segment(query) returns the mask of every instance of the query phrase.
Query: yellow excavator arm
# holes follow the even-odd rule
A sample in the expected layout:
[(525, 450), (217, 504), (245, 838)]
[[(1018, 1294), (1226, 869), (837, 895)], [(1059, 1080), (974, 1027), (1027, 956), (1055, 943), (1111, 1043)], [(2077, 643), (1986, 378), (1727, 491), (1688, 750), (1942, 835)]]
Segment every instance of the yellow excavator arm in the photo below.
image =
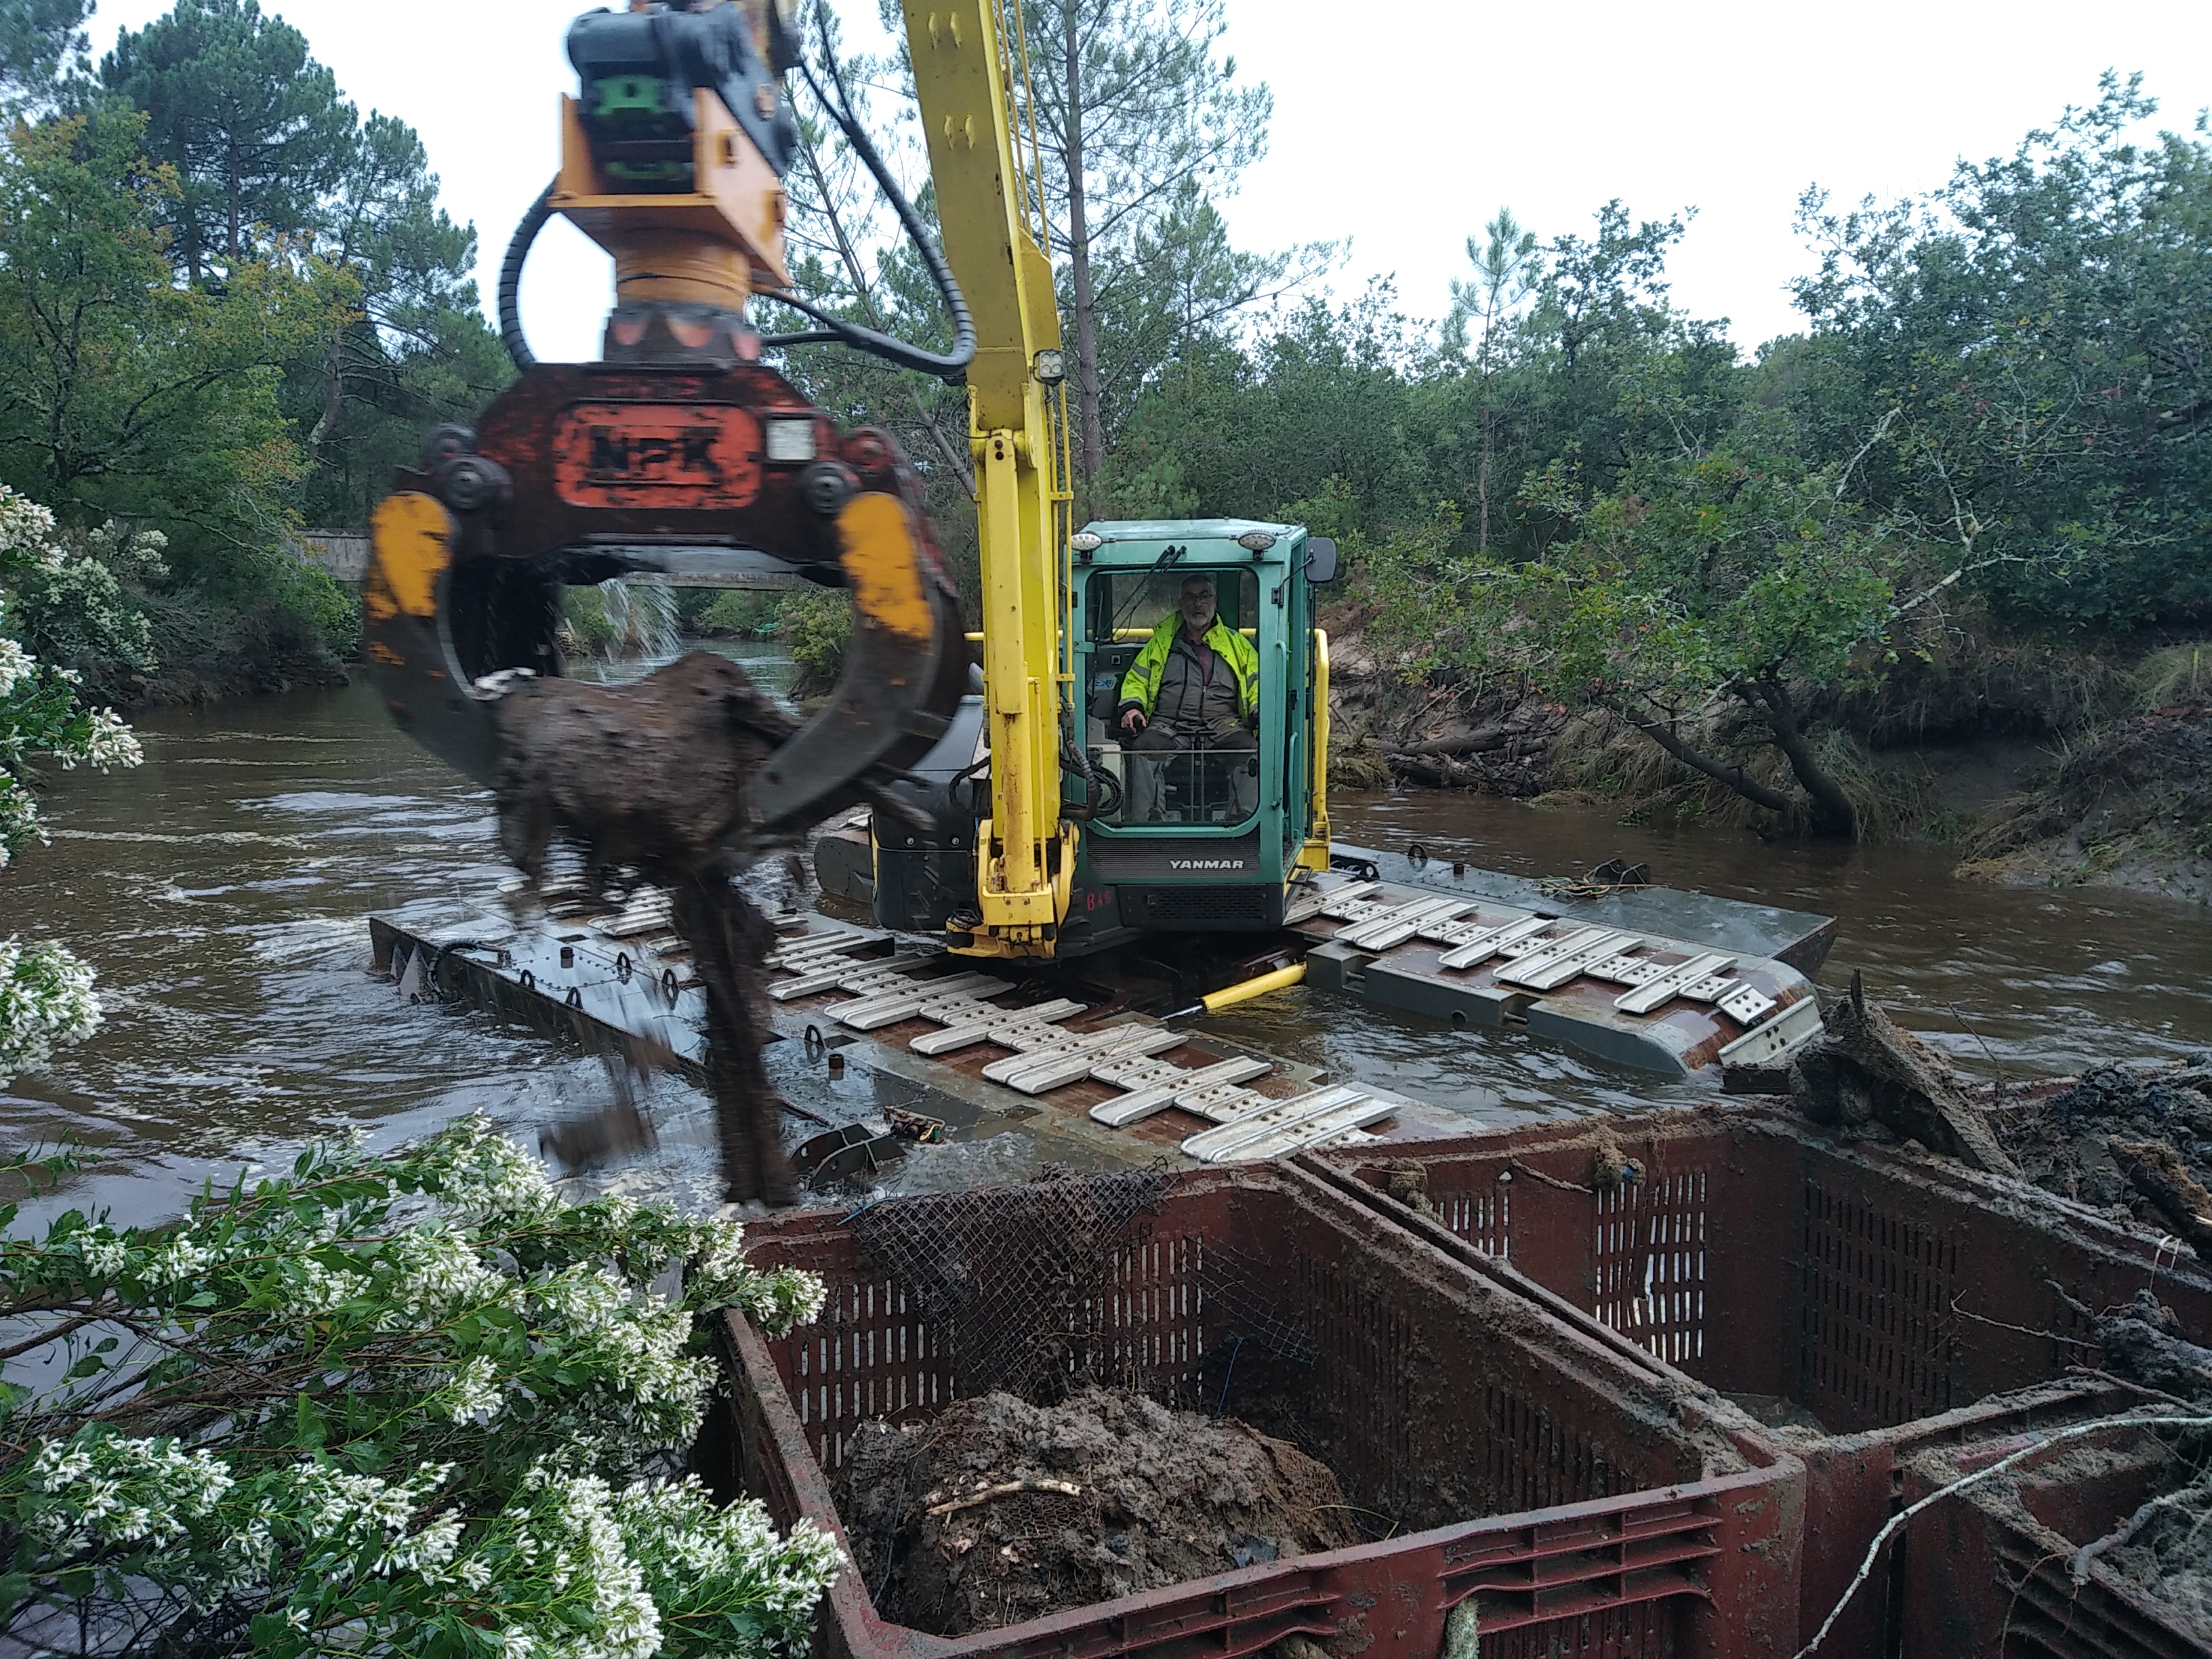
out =
[(1048, 957), (1066, 911), (1075, 860), (1076, 830), (1061, 817), (1060, 719), (1070, 677), (1064, 638), (1066, 492), (1060, 322), (1037, 186), (1034, 136), (1015, 131), (1008, 88), (1024, 70), (1022, 41), (1004, 28), (997, 0), (904, 0), (904, 19), (946, 258), (970, 308), (977, 337), (968, 386), (980, 545), (987, 736), (991, 760), (991, 817), (976, 835), (978, 925), (970, 954)]
[[(471, 428), (440, 427), (379, 511), (366, 604), (368, 655), (395, 718), (458, 766), (488, 781), (499, 764), (491, 707), (520, 676), (559, 674), (560, 589), (626, 575), (706, 585), (832, 574), (854, 594), (857, 627), (839, 684), (825, 706), (776, 750), (751, 791), (750, 841), (792, 836), (854, 798), (886, 808), (885, 788), (945, 733), (967, 677), (960, 620), (912, 471), (885, 433), (839, 430), (762, 358), (778, 345), (840, 339), (924, 372), (966, 375), (979, 524), (991, 805), (976, 842), (976, 955), (1051, 956), (1068, 908), (1077, 842), (1061, 811), (1060, 744), (1072, 681), (1065, 630), (1068, 548), (1059, 325), (1033, 135), (1013, 130), (1010, 93), (1024, 51), (998, 0), (909, 0), (903, 15), (951, 276), (924, 246), (961, 335), (952, 354), (938, 356), (829, 317), (787, 291), (782, 179), (798, 149), (784, 74), (801, 63), (792, 0), (635, 0), (575, 19), (568, 40), (580, 93), (562, 101), (562, 168), (515, 234), (499, 284), (501, 334), (521, 373)], [(599, 362), (540, 364), (523, 340), (516, 296), (523, 260), (546, 217), (563, 214), (614, 256), (617, 287)], [(825, 325), (825, 331), (763, 337), (745, 313), (755, 294), (773, 295)], [(847, 111), (839, 118), (919, 240), (921, 228)]]

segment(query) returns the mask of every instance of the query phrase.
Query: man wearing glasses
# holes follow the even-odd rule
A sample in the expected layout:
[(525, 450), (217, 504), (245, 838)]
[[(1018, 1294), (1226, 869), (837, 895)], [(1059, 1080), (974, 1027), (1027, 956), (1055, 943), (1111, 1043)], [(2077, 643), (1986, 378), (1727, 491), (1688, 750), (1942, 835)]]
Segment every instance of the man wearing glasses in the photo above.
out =
[(1176, 611), (1163, 620), (1133, 663), (1121, 684), (1118, 717), (1124, 749), (1160, 755), (1128, 767), (1129, 806), (1125, 823), (1153, 823), (1160, 811), (1163, 775), (1168, 752), (1231, 753), (1232, 758), (1210, 763), (1201, 760), (1203, 806), (1227, 804), (1229, 822), (1243, 822), (1256, 810), (1257, 783), (1244, 757), (1257, 752), (1258, 656), (1253, 643), (1218, 618), (1214, 582), (1205, 574), (1192, 574), (1182, 585)]

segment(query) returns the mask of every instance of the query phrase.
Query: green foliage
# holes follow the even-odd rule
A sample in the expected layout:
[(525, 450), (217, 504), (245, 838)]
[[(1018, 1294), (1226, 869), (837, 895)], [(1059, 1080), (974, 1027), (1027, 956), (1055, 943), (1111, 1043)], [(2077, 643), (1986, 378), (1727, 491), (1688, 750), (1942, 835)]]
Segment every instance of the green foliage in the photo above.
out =
[(32, 564), (15, 575), (9, 626), (21, 641), (46, 662), (74, 672), (93, 694), (114, 699), (141, 685), (158, 667), (148, 614), (135, 595), (148, 583), (167, 577), (166, 537), (155, 531), (133, 532), (112, 521), (92, 532), (57, 532), (52, 559)]
[(783, 592), (772, 591), (730, 589), (700, 592), (706, 602), (686, 614), (685, 622), (693, 631), (711, 635), (720, 635), (743, 639), (763, 637), (779, 627)]
[[(70, 1210), (42, 1232), (0, 1243), (0, 1308), (58, 1382), (0, 1389), (1, 1631), (51, 1653), (146, 1650), (155, 1637), (184, 1649), (287, 1656), (321, 1653), (769, 1656), (805, 1644), (817, 1598), (844, 1563), (836, 1543), (805, 1523), (778, 1538), (757, 1502), (717, 1507), (696, 1480), (667, 1479), (666, 1454), (694, 1437), (715, 1384), (714, 1328), (728, 1307), (773, 1335), (815, 1316), (823, 1288), (811, 1275), (746, 1267), (739, 1228), (617, 1198), (564, 1203), (534, 1160), (474, 1118), (415, 1148), (372, 1159), (356, 1148), (309, 1150), (289, 1174), (204, 1194), (177, 1224), (138, 1230)], [(672, 1268), (681, 1272), (672, 1300), (652, 1289)], [(54, 1163), (16, 1162), (33, 1177), (60, 1174)]]
[(476, 235), (437, 208), (437, 182), (416, 133), (404, 122), (373, 111), (364, 121), (297, 31), (248, 0), (183, 0), (142, 32), (124, 31), (100, 69), (107, 89), (145, 113), (147, 153), (178, 182), (167, 211), (170, 258), (190, 285), (230, 281), (238, 266), (279, 250), (312, 257), (336, 278), (340, 303), (286, 361), (282, 401), (302, 450), (301, 512), (309, 523), (362, 525), (397, 465), (412, 464), (422, 432), (442, 419), (467, 420), (512, 373), (479, 309), (472, 280)]
[(337, 293), (323, 266), (277, 258), (238, 264), (222, 294), (174, 285), (164, 255), (160, 216), (176, 194), (173, 179), (143, 159), (138, 117), (104, 107), (86, 116), (19, 130), (0, 160), (0, 469), (13, 483), (45, 499), (67, 520), (132, 520), (171, 528), (173, 550), (189, 564), (231, 546), (267, 544), (279, 493), (295, 477), (295, 457), (275, 398), (281, 365), (328, 321)]
[(790, 646), (796, 668), (793, 687), (795, 696), (819, 695), (834, 686), (842, 672), (844, 653), (852, 636), (853, 612), (850, 597), (845, 591), (806, 587), (787, 590), (779, 610), (781, 637)]
[(570, 586), (562, 589), (562, 631), (573, 643), (571, 650), (598, 655), (610, 654), (615, 643), (616, 630), (608, 612), (604, 594), (598, 587)]
[(180, 185), (167, 210), (177, 256), (196, 287), (206, 275), (232, 275), (268, 231), (287, 232), (307, 222), (322, 194), (336, 186), (355, 112), (341, 100), (331, 72), (312, 61), (304, 35), (278, 18), (263, 16), (256, 0), (179, 0), (173, 10), (140, 31), (123, 30), (100, 68), (102, 85), (147, 116), (145, 143), (154, 161), (170, 169)]
[(1869, 497), (1893, 504), (2004, 614), (2044, 625), (2118, 629), (2212, 611), (2212, 568), (2202, 552), (2212, 531), (2212, 366), (2202, 349), (2205, 319), (2212, 313), (2212, 155), (2201, 118), (2196, 134), (2138, 142), (2130, 132), (2155, 111), (2137, 80), (2106, 76), (2099, 100), (2026, 137), (2011, 156), (1960, 165), (1950, 183), (1928, 198), (1832, 214), (1818, 193), (1808, 194), (1800, 220), (1824, 252), (1820, 275), (1799, 284), (1798, 301), (1814, 322), (1816, 356), (1788, 410), (1815, 441), (1838, 452), (1887, 410), (1898, 410), (1898, 443), (1864, 475)]
[(90, 0), (0, 0), (0, 108), (10, 115), (45, 111), (66, 94), (69, 82), (82, 77), (88, 70), (88, 35), (84, 27), (94, 9)]

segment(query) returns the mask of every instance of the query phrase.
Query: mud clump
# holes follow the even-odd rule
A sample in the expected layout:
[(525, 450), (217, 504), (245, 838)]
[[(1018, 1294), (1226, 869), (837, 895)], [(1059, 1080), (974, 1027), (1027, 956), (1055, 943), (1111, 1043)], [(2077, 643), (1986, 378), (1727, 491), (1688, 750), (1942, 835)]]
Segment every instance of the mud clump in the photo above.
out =
[(1789, 1067), (1789, 1091), (1800, 1111), (1823, 1126), (1856, 1131), (1871, 1123), (1978, 1169), (2010, 1176), (2021, 1173), (1944, 1056), (1894, 1023), (1864, 995), (1860, 976), (1854, 973), (1848, 996), (1832, 1003), (1824, 1012), (1820, 1034), (1799, 1051)]
[(2185, 1066), (2157, 1070), (2117, 1064), (2094, 1068), (2058, 1091), (2015, 1103), (1998, 1101), (1990, 1115), (2001, 1138), (2028, 1180), (2049, 1191), (2107, 1210), (2119, 1210), (2164, 1231), (2180, 1231), (2149, 1188), (2168, 1188), (2193, 1211), (2190, 1187), (2212, 1177), (2212, 1053)]
[(943, 1636), (957, 1636), (1310, 1552), (1363, 1542), (1334, 1474), (1310, 1456), (1238, 1421), (1172, 1410), (1127, 1390), (1091, 1386), (1048, 1408), (998, 1392), (957, 1401), (927, 1425), (899, 1429), (878, 1421), (857, 1433), (835, 1485), (837, 1505), (879, 1617)]
[(588, 896), (613, 902), (641, 884), (669, 890), (673, 927), (690, 947), (707, 1000), (707, 1073), (720, 1140), (726, 1200), (791, 1202), (796, 1189), (779, 1139), (781, 1100), (768, 1082), (760, 1053), (770, 1035), (763, 965), (773, 930), (732, 881), (763, 850), (748, 834), (750, 781), (796, 723), (754, 687), (735, 663), (696, 651), (629, 686), (599, 686), (563, 679), (526, 680), (494, 706), (501, 756), (495, 787), (501, 847), (534, 884), (557, 849), (580, 860)]

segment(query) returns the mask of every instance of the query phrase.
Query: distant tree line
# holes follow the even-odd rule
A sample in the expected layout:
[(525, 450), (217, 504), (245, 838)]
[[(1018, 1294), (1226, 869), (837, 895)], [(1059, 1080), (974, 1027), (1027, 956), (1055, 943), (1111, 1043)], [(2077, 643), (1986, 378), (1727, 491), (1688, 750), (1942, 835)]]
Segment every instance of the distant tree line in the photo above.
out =
[[(1818, 264), (1796, 287), (1802, 329), (1750, 352), (1671, 299), (1666, 265), (1686, 224), (1606, 204), (1586, 230), (1541, 237), (1501, 211), (1475, 236), (1445, 317), (1408, 318), (1387, 283), (1333, 296), (1334, 246), (1235, 246), (1219, 206), (1265, 150), (1273, 100), (1226, 55), (1219, 0), (1030, 0), (1016, 118), (1035, 155), (1069, 349), (1069, 429), (1079, 515), (1297, 517), (1344, 541), (1369, 644), (1402, 679), (1493, 678), (1612, 715), (1689, 769), (1782, 816), (1840, 832), (1856, 825), (1814, 738), (1843, 704), (2002, 637), (2042, 636), (2073, 651), (2203, 632), (2211, 606), (2212, 144), (2204, 130), (2147, 137), (2154, 111), (2135, 82), (2108, 78), (2096, 100), (1922, 198), (1838, 210), (1809, 191), (1797, 221)], [(152, 627), (152, 647), (108, 659), (20, 597), (11, 623), (42, 655), (131, 685), (194, 661), (229, 665), (222, 684), (283, 684), (346, 645), (347, 603), (283, 550), (299, 526), (359, 523), (428, 424), (471, 416), (510, 374), (471, 283), (475, 233), (443, 213), (420, 141), (401, 120), (351, 105), (300, 33), (249, 0), (188, 0), (91, 63), (82, 0), (0, 0), (0, 92), (17, 119), (0, 158), (0, 480), (52, 507), (87, 561), (158, 529), (167, 549), (112, 574)], [(862, 321), (929, 343), (949, 335), (922, 268), (833, 126), (802, 95), (791, 258), (798, 289)], [(890, 426), (925, 475), (945, 542), (972, 583), (974, 555), (964, 394), (845, 350), (792, 351), (787, 370), (839, 417)], [(843, 54), (861, 112), (933, 212), (897, 48), (884, 60)]]
[[(2154, 134), (2138, 80), (2106, 76), (2096, 100), (1923, 198), (1838, 210), (1808, 190), (1796, 218), (1818, 266), (1795, 287), (1803, 328), (1749, 352), (1670, 298), (1666, 265), (1686, 225), (1606, 204), (1588, 232), (1540, 239), (1503, 211), (1468, 242), (1468, 268), (1442, 319), (1407, 317), (1387, 281), (1342, 299), (1321, 286), (1339, 250), (1318, 244), (1255, 253), (1232, 246), (1216, 204), (1265, 149), (1270, 98), (1222, 55), (1219, 8), (1131, 0), (1038, 0), (1029, 5), (1019, 125), (1034, 122), (1069, 356), (1069, 416), (1079, 517), (1237, 516), (1302, 520), (1344, 540), (1367, 641), (1403, 681), (1480, 678), (1611, 714), (1683, 768), (1786, 823), (1850, 835), (1859, 814), (1826, 756), (1839, 710), (1875, 698), (1902, 667), (1924, 679), (2006, 641), (2034, 639), (2062, 653), (2123, 650), (2203, 631), (2212, 615), (2212, 155), (2206, 131)], [(814, 297), (920, 338), (948, 337), (918, 261), (892, 238), (832, 128), (811, 121), (796, 195), (796, 273)], [(968, 493), (962, 396), (839, 352), (793, 352), (793, 372), (830, 406), (898, 428), (956, 525)], [(860, 65), (879, 130), (903, 116), (897, 61)]]
[(1810, 727), (1908, 665), (1922, 677), (2010, 639), (2092, 653), (2202, 633), (2212, 613), (2212, 158), (2202, 119), (2192, 134), (2142, 137), (2154, 109), (2135, 82), (2107, 77), (2098, 99), (1923, 198), (1838, 211), (1808, 191), (1797, 219), (1820, 263), (1795, 289), (1805, 327), (1748, 354), (1670, 301), (1664, 269), (1683, 221), (1636, 221), (1616, 202), (1598, 212), (1594, 233), (1538, 242), (1503, 213), (1468, 246), (1472, 270), (1439, 329), (1409, 324), (1380, 288), (1342, 306), (1310, 299), (1240, 334), (1212, 331), (1165, 364), (1127, 412), (1102, 483), (1117, 512), (1279, 512), (1322, 520), (1359, 546), (1373, 640), (1405, 673), (1502, 673), (1571, 702), (1608, 709), (1680, 763), (1777, 814), (1836, 834), (1858, 826)]
[(471, 277), (475, 237), (437, 206), (437, 184), (416, 135), (404, 122), (349, 103), (296, 31), (251, 0), (188, 0), (140, 31), (125, 30), (96, 66), (87, 55), (85, 0), (5, 0), (0, 4), (0, 77), (13, 131), (0, 149), (0, 479), (53, 509), (64, 526), (155, 528), (167, 538), (166, 561), (114, 573), (152, 627), (152, 649), (133, 660), (79, 641), (79, 650), (53, 654), (65, 618), (20, 604), (16, 623), (47, 650), (48, 660), (69, 661), (112, 696), (155, 687), (177, 694), (274, 686), (330, 674), (355, 633), (350, 602), (289, 550), (300, 527), (362, 523), (422, 432), (441, 418), (468, 418), (510, 371), (483, 315)]

